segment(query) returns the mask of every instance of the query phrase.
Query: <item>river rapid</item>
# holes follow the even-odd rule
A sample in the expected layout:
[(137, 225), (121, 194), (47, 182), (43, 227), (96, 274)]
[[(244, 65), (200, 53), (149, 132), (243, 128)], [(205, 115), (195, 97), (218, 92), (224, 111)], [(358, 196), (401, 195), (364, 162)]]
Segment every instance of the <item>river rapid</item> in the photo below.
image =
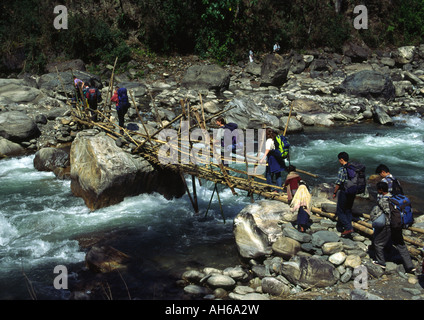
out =
[[(129, 255), (131, 259), (128, 269), (100, 281), (111, 290), (102, 293), (84, 286), (84, 295), (97, 299), (183, 299), (182, 289), (175, 284), (186, 268), (207, 266), (223, 268), (240, 264), (232, 233), (232, 220), (250, 201), (243, 190), (236, 198), (229, 189), (221, 188), (219, 193), (223, 208), (223, 216), (216, 195), (205, 218), (205, 214), (214, 186), (208, 183), (197, 186), (200, 212), (194, 215), (188, 195), (169, 201), (157, 194), (145, 194), (127, 198), (119, 204), (92, 212), (86, 208), (82, 199), (73, 196), (70, 189), (70, 182), (56, 179), (53, 173), (39, 172), (33, 168), (33, 156), (0, 160), (0, 300), (50, 299), (55, 300), (69, 299), (72, 288), (79, 288), (84, 277), (90, 274), (84, 270), (85, 253), (91, 245), (109, 245)], [(391, 171), (402, 183), (406, 192), (413, 200), (413, 206), (418, 214), (424, 213), (424, 202), (422, 198), (424, 173), (424, 120), (417, 115), (395, 117), (395, 126), (383, 126), (371, 123), (359, 124), (347, 127), (320, 128), (306, 127), (304, 133), (289, 135), (291, 145), (291, 163), (303, 170), (319, 175), (318, 179), (304, 174), (304, 179), (312, 186), (322, 182), (334, 183), (338, 168), (337, 154), (342, 151), (348, 152), (353, 160), (358, 160), (365, 164), (367, 177), (374, 173), (377, 165), (381, 163), (388, 165)], [(53, 285), (56, 275), (53, 268), (58, 265), (67, 266), (69, 278), (69, 290), (56, 290)]]

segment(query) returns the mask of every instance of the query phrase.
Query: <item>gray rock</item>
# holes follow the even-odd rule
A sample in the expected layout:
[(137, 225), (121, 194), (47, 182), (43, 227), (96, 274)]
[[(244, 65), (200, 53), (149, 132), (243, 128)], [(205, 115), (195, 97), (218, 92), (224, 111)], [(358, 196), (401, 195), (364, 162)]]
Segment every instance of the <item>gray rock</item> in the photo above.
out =
[(325, 255), (331, 255), (335, 253), (340, 252), (343, 248), (343, 243), (341, 242), (326, 242), (321, 246), (322, 250)]
[(56, 93), (63, 95), (73, 96), (75, 94), (75, 90), (73, 80), (73, 75), (82, 80), (83, 82), (88, 83), (91, 78), (93, 78), (98, 86), (100, 90), (102, 86), (101, 83), (101, 79), (96, 75), (83, 71), (74, 71), (73, 73), (70, 71), (66, 71), (64, 72), (59, 72), (59, 74), (56, 72), (48, 73), (41, 76), (38, 81), (38, 88), (44, 92), (48, 95), (54, 97)]
[(162, 169), (156, 170), (144, 159), (137, 158), (117, 147), (113, 139), (104, 134), (96, 134), (91, 131), (79, 132), (72, 144), (70, 155), (71, 169), (70, 175), (71, 181), (71, 189), (74, 195), (83, 198), (88, 208), (94, 210), (118, 203), (126, 197), (155, 191), (170, 199), (183, 196), (185, 189), (181, 176), (171, 171)]
[(290, 292), (290, 287), (273, 277), (265, 277), (264, 279), (263, 277), (261, 284), (263, 293), (267, 293), (274, 296), (281, 297), (289, 294)]
[(343, 47), (343, 53), (345, 56), (350, 57), (353, 61), (357, 62), (361, 62), (367, 60), (371, 53), (371, 51), (366, 45), (362, 45), (349, 41)]
[(288, 262), (283, 263), (282, 275), (292, 283), (300, 286), (303, 288), (307, 288), (310, 286), (321, 287), (325, 287), (333, 285), (337, 282), (339, 275), (336, 269), (331, 263), (315, 257), (307, 257), (299, 256), (301, 257), (296, 257)]
[(282, 257), (286, 259), (289, 259), (294, 256), (301, 250), (301, 246), (299, 242), (291, 238), (286, 237), (282, 236), (277, 239), (272, 245), (272, 249), (275, 254)]
[(253, 99), (249, 97), (239, 97), (241, 98), (236, 98), (229, 102), (226, 107), (228, 108), (232, 108), (231, 111), (226, 114), (226, 118), (227, 122), (233, 122), (237, 123), (240, 129), (257, 129), (261, 128), (263, 122), (269, 127), (276, 128), (280, 128), (280, 120), (276, 116), (272, 115), (265, 111), (257, 105)]
[(182, 80), (181, 85), (184, 87), (192, 89), (203, 89), (223, 91), (227, 90), (229, 86), (230, 82), (230, 74), (222, 68), (216, 65), (196, 65), (188, 68)]
[(248, 63), (245, 70), (246, 72), (247, 73), (256, 76), (260, 76), (261, 74), (261, 65), (260, 63), (252, 62), (253, 63)]
[(230, 288), (234, 287), (236, 283), (235, 280), (230, 277), (225, 275), (213, 274), (207, 280), (207, 284), (212, 287), (215, 288)]
[(277, 223), (282, 219), (285, 212), (289, 212), (290, 210), (289, 205), (277, 201), (267, 200), (263, 200), (247, 206), (235, 217), (233, 224), (233, 232), (238, 250), (241, 256), (245, 258), (257, 258), (271, 253), (271, 244), (283, 232)]
[(6, 85), (0, 86), (0, 98), (4, 98), (8, 101), (16, 103), (27, 103), (34, 102), (37, 98), (41, 98), (43, 96), (41, 91), (35, 88), (11, 83)]
[(363, 70), (348, 76), (346, 78), (343, 82), (339, 88), (351, 95), (369, 98), (381, 98), (387, 100), (395, 98), (395, 89), (392, 81), (389, 76), (376, 71), (370, 70)]
[(338, 242), (340, 238), (335, 232), (323, 230), (324, 231), (319, 231), (314, 233), (312, 236), (312, 245), (316, 247), (321, 247), (324, 243), (331, 242)]
[(396, 62), (403, 65), (409, 63), (414, 59), (415, 51), (415, 46), (404, 46), (397, 48), (397, 49), (393, 54), (394, 58)]
[(1, 137), (0, 138), (0, 158), (3, 156), (13, 157), (14, 156), (18, 156), (24, 154), (25, 150), (22, 146), (18, 144), (8, 140)]
[(195, 270), (189, 270), (185, 272), (184, 272), (181, 278), (191, 282), (198, 282), (203, 278), (205, 277), (205, 274), (199, 271)]
[(311, 241), (311, 235), (306, 233), (303, 233), (292, 227), (291, 227), (288, 226), (283, 229), (283, 233), (281, 233), (285, 236), (295, 240), (301, 243), (306, 243)]
[(198, 296), (202, 296), (208, 293), (209, 291), (204, 287), (197, 285), (191, 284), (185, 287), (184, 288), (184, 292), (191, 295)]
[(269, 276), (271, 276), (270, 271), (269, 273), (269, 268), (268, 268), (263, 265), (253, 265), (251, 269), (254, 274), (258, 277), (261, 278)]
[(43, 148), (36, 152), (33, 162), (34, 164), (34, 168), (40, 171), (53, 171), (57, 168), (64, 168), (70, 166), (70, 161), (69, 154), (65, 151), (61, 149), (53, 148)]
[(261, 73), (261, 86), (272, 86), (279, 87), (287, 81), (287, 77), (290, 67), (290, 61), (286, 60), (281, 56), (277, 54), (270, 54), (265, 56), (264, 60), (262, 64)]
[(340, 281), (343, 283), (347, 283), (352, 277), (353, 273), (351, 268), (346, 268), (345, 272), (340, 276)]
[(238, 267), (230, 267), (223, 270), (223, 275), (229, 276), (230, 277), (236, 280), (242, 280), (247, 278), (248, 276), (248, 275), (240, 266)]
[(0, 135), (10, 141), (20, 143), (18, 142), (28, 141), (41, 135), (39, 129), (34, 121), (24, 113), (16, 111), (9, 111), (0, 113)]
[(389, 115), (379, 106), (376, 106), (373, 108), (374, 110), (373, 114), (374, 118), (375, 122), (376, 122), (383, 125), (393, 125), (393, 121)]
[(248, 286), (236, 286), (236, 287), (233, 291), (234, 293), (244, 295), (246, 294), (255, 292), (256, 291), (252, 288)]

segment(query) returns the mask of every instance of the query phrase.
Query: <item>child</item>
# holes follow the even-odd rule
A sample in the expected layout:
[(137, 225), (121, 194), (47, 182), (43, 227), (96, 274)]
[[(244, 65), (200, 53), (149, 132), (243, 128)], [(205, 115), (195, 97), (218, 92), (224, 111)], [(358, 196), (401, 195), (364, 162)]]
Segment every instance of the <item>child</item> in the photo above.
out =
[(291, 207), (291, 211), (298, 213), (297, 220), (297, 225), (300, 232), (305, 232), (307, 228), (311, 225), (311, 221), (309, 217), (311, 213), (311, 196), (307, 187), (304, 182), (300, 182), (299, 188), (295, 194), (290, 205)]
[(288, 174), (285, 182), (284, 187), (287, 187), (287, 192), (289, 204), (296, 192), (299, 186), (299, 183), (301, 180), (300, 176), (294, 171), (296, 171), (296, 167), (292, 165), (289, 165), (288, 170)]

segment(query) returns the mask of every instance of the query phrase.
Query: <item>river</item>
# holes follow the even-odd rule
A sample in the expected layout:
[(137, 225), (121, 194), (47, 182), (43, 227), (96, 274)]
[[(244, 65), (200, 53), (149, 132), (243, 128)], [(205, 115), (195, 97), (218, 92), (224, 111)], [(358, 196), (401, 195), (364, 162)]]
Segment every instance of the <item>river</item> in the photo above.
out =
[[(97, 299), (121, 299), (136, 298), (145, 300), (154, 299), (183, 299), (182, 290), (175, 283), (187, 267), (211, 266), (221, 268), (237, 265), (239, 261), (232, 234), (232, 220), (250, 201), (243, 190), (237, 198), (228, 189), (220, 188), (220, 197), (223, 205), (225, 221), (222, 216), (216, 195), (206, 218), (205, 212), (212, 194), (213, 185), (206, 183), (198, 186), (200, 214), (194, 215), (188, 196), (169, 201), (157, 194), (129, 197), (117, 205), (91, 212), (85, 206), (83, 200), (72, 195), (69, 181), (56, 180), (54, 174), (36, 171), (33, 166), (33, 156), (0, 160), (0, 300), (48, 299), (55, 300), (70, 298), (70, 290), (58, 290), (53, 287), (55, 265), (65, 265), (68, 270), (70, 287), (78, 287), (80, 280), (89, 272), (83, 272), (86, 249), (93, 244), (110, 245), (129, 255), (132, 259), (128, 269), (104, 282), (111, 289), (109, 295), (84, 289), (87, 295)], [(424, 207), (422, 199), (424, 171), (424, 120), (418, 116), (397, 116), (393, 127), (374, 124), (359, 124), (348, 127), (320, 128), (306, 128), (305, 132), (289, 136), (292, 145), (291, 162), (299, 168), (319, 175), (318, 179), (304, 176), (310, 185), (325, 182), (334, 183), (338, 168), (337, 154), (341, 151), (347, 151), (352, 159), (359, 160), (367, 166), (367, 176), (373, 174), (378, 164), (385, 163), (402, 183), (406, 192), (413, 199), (415, 209), (422, 213)]]

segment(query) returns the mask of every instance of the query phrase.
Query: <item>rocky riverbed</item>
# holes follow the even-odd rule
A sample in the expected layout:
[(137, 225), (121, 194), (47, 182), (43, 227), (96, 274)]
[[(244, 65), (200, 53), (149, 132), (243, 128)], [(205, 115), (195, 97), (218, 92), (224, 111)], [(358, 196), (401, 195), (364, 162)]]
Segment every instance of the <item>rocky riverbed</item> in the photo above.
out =
[[(292, 106), (293, 110), (288, 129), (289, 134), (303, 131), (306, 126), (334, 127), (361, 122), (374, 122), (384, 125), (391, 125), (393, 116), (403, 113), (422, 115), (424, 90), (424, 45), (376, 52), (363, 47), (347, 46), (343, 54), (328, 52), (324, 49), (304, 54), (293, 52), (282, 55), (275, 54), (265, 55), (253, 63), (242, 62), (237, 65), (221, 66), (193, 57), (180, 57), (160, 59), (148, 63), (133, 61), (128, 71), (115, 77), (115, 83), (130, 89), (151, 133), (159, 128), (158, 120), (165, 124), (181, 113), (180, 100), (189, 101), (191, 106), (200, 108), (201, 102), (208, 118), (228, 107), (233, 109), (224, 115), (228, 121), (238, 122), (240, 129), (259, 128), (264, 124), (283, 131)], [(130, 191), (128, 181), (140, 185), (140, 180), (151, 180), (150, 173), (158, 174), (145, 160), (129, 153), (135, 146), (124, 140), (115, 141), (97, 129), (84, 127), (74, 122), (67, 101), (73, 95), (72, 73), (85, 81), (94, 77), (106, 100), (112, 66), (99, 66), (99, 74), (88, 73), (83, 62), (73, 61), (73, 72), (68, 71), (70, 64), (58, 64), (48, 73), (41, 75), (23, 75), (0, 80), (0, 157), (10, 157), (37, 152), (34, 164), (38, 170), (54, 171), (58, 178), (73, 180), (73, 194), (85, 197), (86, 205), (94, 210), (121, 201)], [(264, 250), (261, 254), (250, 257), (242, 257), (242, 265), (223, 270), (192, 270), (182, 275), (180, 283), (188, 298), (265, 299), (327, 299), (372, 298), (395, 299), (423, 299), (420, 277), (406, 276), (399, 264), (389, 263), (385, 273), (370, 263), (369, 249), (370, 239), (360, 234), (355, 234), (353, 239), (341, 239), (330, 219), (316, 219), (307, 234), (298, 233), (285, 218), (290, 213), (277, 210), (272, 235), (260, 238), (268, 240), (261, 244)], [(167, 189), (160, 183), (137, 189), (137, 193), (159, 190), (167, 197), (180, 196), (184, 190), (177, 176), (175, 188)], [(354, 269), (364, 264), (369, 272), (368, 291), (352, 288), (355, 283)], [(140, 129), (135, 109), (133, 105), (127, 115), (126, 124), (133, 123)], [(130, 169), (116, 172), (115, 161)], [(76, 158), (84, 160), (85, 166), (77, 166)], [(112, 193), (119, 189), (120, 193), (109, 202)], [(416, 263), (419, 267), (422, 260), (416, 259)], [(109, 177), (106, 182), (101, 177)]]
[[(277, 299), (368, 300), (422, 300), (424, 296), (424, 279), (421, 274), (422, 257), (418, 256), (413, 259), (417, 269), (416, 274), (407, 274), (395, 250), (389, 250), (386, 270), (372, 263), (373, 257), (372, 241), (358, 231), (348, 238), (344, 238), (336, 230), (336, 221), (315, 215), (311, 215), (312, 225), (304, 234), (295, 228), (296, 215), (291, 212), (288, 206), (272, 200), (263, 200), (244, 208), (234, 220), (234, 234), (242, 264), (222, 269), (211, 268), (191, 269), (183, 273), (179, 282), (187, 296), (193, 299), (273, 300)], [(424, 226), (422, 217), (415, 225)], [(411, 231), (405, 231), (406, 236)], [(314, 198), (314, 202), (320, 199)]]

